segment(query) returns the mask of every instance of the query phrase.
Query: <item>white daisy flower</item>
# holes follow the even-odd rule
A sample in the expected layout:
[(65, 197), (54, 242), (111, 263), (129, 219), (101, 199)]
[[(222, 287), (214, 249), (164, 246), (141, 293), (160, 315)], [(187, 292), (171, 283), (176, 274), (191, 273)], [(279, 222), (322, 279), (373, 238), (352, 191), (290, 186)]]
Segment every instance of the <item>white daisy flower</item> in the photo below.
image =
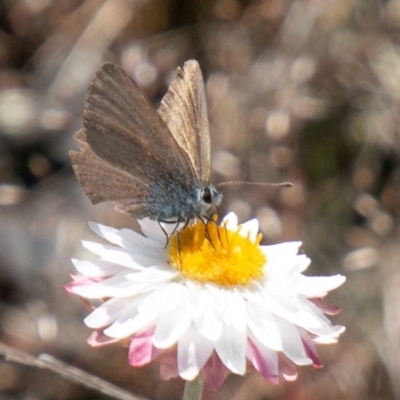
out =
[[(72, 260), (78, 272), (67, 286), (68, 291), (89, 300), (101, 299), (102, 303), (85, 318), (86, 325), (94, 330), (88, 341), (92, 347), (123, 340), (129, 343), (129, 363), (135, 367), (142, 366), (157, 358), (160, 363), (160, 372), (163, 380), (178, 376), (189, 381), (201, 375), (208, 387), (214, 390), (220, 387), (229, 373), (243, 375), (249, 367), (258, 370), (264, 378), (276, 384), (280, 374), (287, 380), (296, 379), (296, 365), (321, 366), (314, 343), (334, 343), (344, 330), (343, 326), (333, 326), (324, 314), (334, 313), (338, 310), (321, 302), (321, 298), (344, 282), (346, 278), (340, 275), (328, 277), (310, 277), (302, 274), (310, 264), (310, 259), (299, 252), (300, 241), (261, 247), (257, 219), (238, 225), (236, 216), (230, 213), (221, 224), (196, 222), (171, 235), (167, 247), (165, 235), (157, 222), (148, 220), (139, 221), (145, 237), (128, 229), (119, 230), (92, 223), (90, 228), (113, 245), (83, 242), (85, 247), (100, 257), (96, 262)], [(164, 230), (172, 229), (166, 224)]]

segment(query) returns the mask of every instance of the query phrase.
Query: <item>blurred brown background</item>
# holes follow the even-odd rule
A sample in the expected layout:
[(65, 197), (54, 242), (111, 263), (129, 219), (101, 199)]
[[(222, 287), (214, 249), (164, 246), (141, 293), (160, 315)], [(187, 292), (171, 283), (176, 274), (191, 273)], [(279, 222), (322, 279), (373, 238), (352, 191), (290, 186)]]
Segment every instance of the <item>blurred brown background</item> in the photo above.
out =
[[(179, 399), (183, 382), (159, 382), (156, 364), (136, 371), (127, 366), (127, 349), (117, 346), (92, 350), (85, 341), (90, 332), (81, 321), (88, 311), (62, 288), (73, 271), (70, 257), (87, 257), (80, 244), (81, 239), (95, 239), (85, 224), (90, 220), (119, 227), (137, 225), (128, 217), (115, 213), (111, 204), (92, 206), (78, 185), (69, 162), (68, 151), (76, 146), (72, 135), (80, 128), (83, 101), (87, 85), (95, 72), (106, 59), (122, 66), (157, 106), (178, 66), (191, 57), (199, 60), (206, 82), (213, 151), (213, 183), (230, 180), (273, 182), (291, 180), (293, 189), (234, 187), (224, 190), (223, 212), (235, 210), (241, 220), (259, 217), (265, 243), (301, 239), (313, 263), (308, 272), (313, 275), (346, 274), (347, 283), (327, 298), (344, 309), (333, 321), (348, 328), (336, 346), (317, 346), (325, 369), (300, 368), (298, 381), (272, 386), (254, 373), (241, 377), (231, 376), (218, 394), (205, 393), (205, 400), (280, 399), (400, 399), (400, 306), (399, 188), (400, 174), (400, 0), (247, 0), (194, 0), (1, 0), (0, 11), (0, 341), (34, 355), (45, 352), (135, 393), (155, 400)], [(98, 399), (107, 397), (72, 383), (52, 373), (7, 362), (0, 358), (0, 399)]]

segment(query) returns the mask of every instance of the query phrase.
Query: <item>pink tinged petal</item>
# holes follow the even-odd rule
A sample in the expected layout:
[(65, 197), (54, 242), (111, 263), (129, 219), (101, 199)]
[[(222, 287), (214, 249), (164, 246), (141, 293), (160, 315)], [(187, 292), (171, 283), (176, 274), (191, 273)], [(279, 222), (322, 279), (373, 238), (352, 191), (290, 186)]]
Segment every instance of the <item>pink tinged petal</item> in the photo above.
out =
[(333, 316), (337, 315), (341, 312), (341, 308), (337, 306), (325, 302), (320, 298), (311, 298), (307, 300), (311, 302), (317, 307), (321, 310), (324, 314)]
[(178, 372), (177, 361), (176, 348), (172, 348), (162, 352), (158, 359), (160, 367), (159, 370), (161, 380), (169, 380), (175, 378), (179, 376)]
[(68, 293), (75, 294), (79, 294), (80, 287), (90, 285), (94, 283), (92, 280), (83, 276), (72, 276), (72, 279), (74, 279), (74, 281), (64, 285), (64, 287)]
[(279, 355), (279, 366), (280, 372), (283, 376), (286, 381), (292, 382), (296, 380), (298, 376), (295, 364), (288, 359), (283, 355)]
[(289, 374), (284, 373), (282, 374), (285, 380), (289, 382), (293, 382), (296, 381), (298, 376), (297, 371), (293, 372), (295, 373)]
[(183, 336), (178, 340), (178, 351), (177, 355), (178, 361), (178, 370), (181, 377), (186, 380), (192, 380), (195, 378), (210, 356), (213, 350), (213, 343), (209, 340), (203, 337), (192, 324)]
[(309, 358), (312, 360), (314, 369), (315, 368), (322, 368), (323, 366), (318, 356), (314, 342), (311, 339), (309, 335), (304, 329), (298, 327), (298, 331), (300, 335), (306, 352)]
[(296, 283), (296, 292), (309, 298), (323, 297), (330, 291), (335, 289), (340, 286), (345, 282), (346, 278), (341, 275), (334, 275), (336, 276), (324, 277), (310, 277), (302, 276), (300, 280)]
[(264, 346), (276, 351), (282, 351), (282, 345), (281, 336), (277, 325), (274, 319), (272, 314), (267, 310), (263, 308), (258, 305), (251, 302), (247, 302), (248, 318), (248, 326), (250, 331), (259, 342)]
[(205, 365), (201, 371), (201, 375), (203, 376), (204, 380), (204, 384), (207, 389), (214, 392), (218, 390), (222, 385), (229, 374), (229, 371), (221, 361), (216, 353), (212, 351), (212, 353)]
[(338, 338), (340, 334), (341, 334), (345, 331), (345, 327), (343, 326), (334, 326), (332, 330), (332, 334), (330, 335), (319, 336), (314, 338), (313, 341), (319, 344), (333, 344), (337, 343)]
[(231, 371), (242, 376), (245, 372), (246, 368), (246, 363), (245, 358), (247, 342), (247, 331), (239, 332), (232, 328), (232, 324), (225, 324), (223, 330), (221, 337), (214, 343), (215, 349), (219, 357), (225, 366)]
[(247, 352), (247, 358), (258, 372), (262, 375), (264, 379), (274, 384), (278, 384), (279, 380), (279, 376), (278, 357), (277, 352), (265, 346), (259, 341), (254, 337), (248, 340)]
[(144, 333), (136, 335), (132, 337), (129, 348), (129, 354), (128, 356), (129, 364), (134, 367), (140, 367), (149, 363), (160, 355), (162, 351), (154, 347), (152, 343), (153, 331), (152, 329)]
[(82, 281), (89, 282), (93, 282), (93, 280), (92, 279), (81, 274), (70, 274), (70, 276), (73, 281), (74, 282), (78, 282)]
[(241, 236), (248, 238), (251, 242), (255, 242), (258, 232), (259, 228), (259, 224), (257, 219), (252, 219), (241, 225), (240, 228), (239, 232)]
[(87, 342), (90, 346), (95, 347), (99, 347), (111, 344), (118, 342), (118, 340), (117, 339), (113, 339), (107, 336), (106, 336), (103, 332), (97, 331), (92, 332), (92, 333), (87, 340)]
[(110, 299), (102, 304), (98, 307), (84, 319), (84, 323), (90, 328), (95, 329), (99, 329), (109, 325), (115, 321), (119, 316), (126, 308), (134, 310), (135, 304), (131, 299)]
[(337, 327), (333, 326), (331, 322), (322, 312), (319, 308), (314, 305), (314, 303), (307, 300), (302, 301), (302, 306), (309, 311), (309, 313), (314, 315), (319, 318), (320, 324), (319, 326), (301, 326), (315, 335), (323, 337), (337, 337), (343, 332), (342, 327)]
[(216, 312), (218, 307), (214, 307), (213, 297), (209, 290), (194, 288), (189, 289), (189, 296), (192, 310), (191, 314), (191, 318), (197, 329), (204, 337), (212, 341), (216, 340), (221, 334), (223, 325), (220, 312)]
[(83, 286), (76, 287), (73, 292), (88, 299), (101, 299), (111, 297), (124, 297), (133, 296), (147, 290), (155, 285), (152, 283), (143, 282), (135, 284), (126, 280), (126, 276), (130, 272), (124, 272), (107, 279), (102, 280), (101, 282)]
[(296, 327), (292, 324), (281, 318), (276, 318), (276, 321), (279, 327), (281, 333), (282, 341), (282, 352), (294, 363), (298, 365), (308, 365), (312, 364), (312, 360), (308, 357), (304, 348), (302, 340)]
[(186, 332), (190, 325), (191, 321), (187, 305), (182, 302), (179, 306), (172, 310), (163, 314), (158, 318), (154, 336), (153, 343), (157, 348), (166, 349), (174, 345), (182, 336)]

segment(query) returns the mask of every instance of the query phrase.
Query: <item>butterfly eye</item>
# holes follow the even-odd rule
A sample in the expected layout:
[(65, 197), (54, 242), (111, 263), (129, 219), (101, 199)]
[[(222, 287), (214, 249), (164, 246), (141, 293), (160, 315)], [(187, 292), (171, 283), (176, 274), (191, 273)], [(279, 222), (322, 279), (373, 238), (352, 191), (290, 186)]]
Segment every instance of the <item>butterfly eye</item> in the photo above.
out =
[(215, 187), (211, 186), (205, 186), (203, 190), (201, 196), (202, 199), (205, 204), (216, 205), (218, 205), (221, 200), (222, 196), (221, 195)]
[(212, 204), (213, 202), (213, 197), (214, 197), (212, 192), (210, 188), (209, 187), (205, 187), (202, 193), (202, 200), (207, 204)]

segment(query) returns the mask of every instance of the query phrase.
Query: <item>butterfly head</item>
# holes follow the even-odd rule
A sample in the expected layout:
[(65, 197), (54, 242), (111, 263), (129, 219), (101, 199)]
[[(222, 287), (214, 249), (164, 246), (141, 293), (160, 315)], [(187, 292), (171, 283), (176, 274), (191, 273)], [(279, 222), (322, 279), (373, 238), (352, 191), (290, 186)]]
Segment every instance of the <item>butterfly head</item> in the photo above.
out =
[(220, 204), (222, 200), (222, 193), (216, 188), (212, 185), (206, 185), (198, 190), (198, 201), (201, 207), (201, 215), (205, 214), (212, 209)]

